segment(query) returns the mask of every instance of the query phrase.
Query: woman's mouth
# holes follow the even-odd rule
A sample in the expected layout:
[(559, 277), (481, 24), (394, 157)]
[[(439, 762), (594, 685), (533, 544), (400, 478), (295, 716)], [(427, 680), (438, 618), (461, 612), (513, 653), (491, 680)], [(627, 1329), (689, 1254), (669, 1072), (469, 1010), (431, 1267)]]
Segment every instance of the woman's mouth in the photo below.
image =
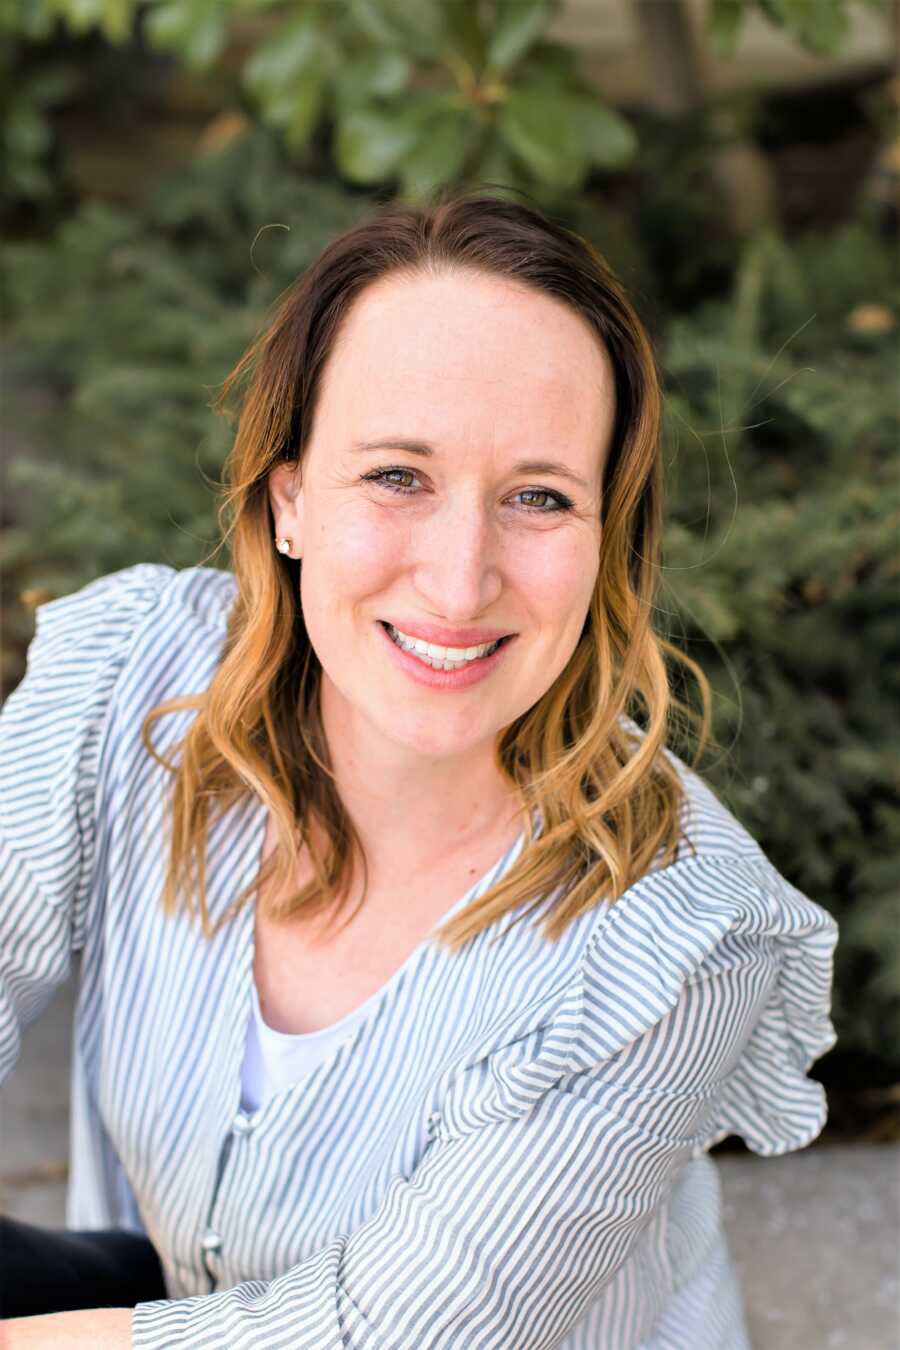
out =
[(460, 670), (489, 656), (503, 644), (509, 641), (513, 635), (508, 635), (491, 643), (463, 648), (446, 647), (425, 642), (402, 633), (386, 621), (379, 621), (397, 647), (417, 658), (424, 664), (436, 670), (449, 671)]
[(381, 632), (387, 655), (403, 674), (416, 684), (437, 691), (464, 691), (473, 685), (489, 678), (507, 658), (507, 651), (514, 646), (518, 633), (509, 634), (498, 640), (478, 647), (454, 648), (447, 648), (423, 642), (424, 651), (419, 650), (419, 641), (397, 629), (386, 621), (378, 620), (375, 626)]

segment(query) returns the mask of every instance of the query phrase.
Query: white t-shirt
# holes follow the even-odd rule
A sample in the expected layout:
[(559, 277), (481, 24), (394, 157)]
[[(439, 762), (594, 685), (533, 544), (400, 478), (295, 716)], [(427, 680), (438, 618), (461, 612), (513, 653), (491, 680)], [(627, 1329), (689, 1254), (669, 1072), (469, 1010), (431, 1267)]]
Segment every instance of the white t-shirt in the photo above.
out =
[(241, 1110), (251, 1113), (263, 1106), (275, 1094), (294, 1085), (333, 1053), (341, 1043), (350, 1038), (359, 1022), (367, 1015), (370, 1005), (384, 995), (380, 988), (370, 999), (331, 1025), (315, 1032), (294, 1034), (280, 1032), (268, 1026), (263, 1019), (256, 984), (254, 979), (251, 983), (252, 1012), (249, 1019), (241, 1082)]

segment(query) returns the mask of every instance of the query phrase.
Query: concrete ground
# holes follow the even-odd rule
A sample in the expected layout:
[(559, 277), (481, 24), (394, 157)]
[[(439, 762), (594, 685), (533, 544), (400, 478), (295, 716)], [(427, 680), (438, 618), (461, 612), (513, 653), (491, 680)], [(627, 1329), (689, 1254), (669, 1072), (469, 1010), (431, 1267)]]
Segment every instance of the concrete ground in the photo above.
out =
[[(779, 1158), (761, 1159), (751, 1154), (716, 1154), (726, 1201), (726, 1223), (733, 1254), (742, 1279), (754, 1350), (900, 1350), (898, 1255), (900, 1245), (900, 1150), (891, 1145), (816, 1146)], [(54, 1227), (64, 1224), (69, 1043), (74, 991), (67, 987), (25, 1035), (21, 1062), (0, 1095), (0, 1210), (21, 1219)]]

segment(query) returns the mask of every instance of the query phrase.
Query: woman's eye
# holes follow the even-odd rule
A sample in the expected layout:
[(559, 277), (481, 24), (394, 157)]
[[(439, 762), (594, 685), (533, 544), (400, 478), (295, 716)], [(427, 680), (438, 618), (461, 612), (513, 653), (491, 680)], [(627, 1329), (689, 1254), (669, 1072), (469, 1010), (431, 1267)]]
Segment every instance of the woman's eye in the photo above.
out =
[[(543, 499), (551, 505), (536, 505), (533, 500), (525, 504), (524, 510), (541, 514), (550, 514), (561, 511), (572, 510), (572, 503), (564, 494), (545, 489), (528, 488), (514, 494), (520, 498)], [(377, 483), (390, 491), (406, 495), (414, 494), (414, 489), (410, 486), (399, 483), (392, 475), (405, 476), (409, 479), (415, 479), (416, 475), (413, 471), (405, 468), (388, 468), (373, 471), (363, 476), (365, 481)]]
[(393, 491), (403, 493), (409, 493), (412, 489), (389, 480), (387, 476), (392, 474), (405, 475), (411, 478), (415, 478), (413, 471), (406, 469), (394, 468), (388, 469), (376, 470), (364, 476), (365, 481), (375, 482)]
[(572, 506), (571, 501), (562, 494), (544, 489), (524, 489), (517, 495), (521, 497), (533, 497), (546, 498), (555, 504), (549, 508), (536, 507), (532, 504), (525, 509), (541, 511), (548, 513), (570, 510)]

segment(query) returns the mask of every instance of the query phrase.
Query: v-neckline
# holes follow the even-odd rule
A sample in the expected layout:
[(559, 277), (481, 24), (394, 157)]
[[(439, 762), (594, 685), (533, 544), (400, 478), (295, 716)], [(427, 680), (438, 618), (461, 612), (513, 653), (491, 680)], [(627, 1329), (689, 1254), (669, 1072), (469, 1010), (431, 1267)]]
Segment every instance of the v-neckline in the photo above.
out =
[[(491, 876), (495, 880), (507, 871), (523, 847), (526, 831), (524, 826), (514, 841), (437, 920), (428, 933), (403, 962), (374, 993), (344, 1017), (317, 1032), (296, 1034), (299, 1039), (325, 1034), (345, 1020), (353, 1024), (346, 1037), (298, 1082), (276, 1094), (258, 1108), (254, 1115), (260, 1115), (302, 1086), (308, 1087), (310, 1082), (347, 1053), (364, 1029), (372, 1025), (410, 971), (433, 946), (435, 932), (466, 905)], [(241, 1080), (255, 992), (258, 999), (254, 973), (256, 949), (255, 930), (257, 899), (255, 893), (242, 907), (239, 916), (241, 927), (239, 946), (240, 981), (237, 993), (232, 1052), (233, 1070), (231, 1081), (235, 1083), (239, 1102), (241, 1093)], [(262, 866), (268, 827), (269, 810), (264, 802), (256, 802), (253, 830), (254, 846), (248, 850), (248, 866), (241, 880), (241, 890), (258, 876)], [(540, 830), (540, 814), (536, 807), (532, 819), (535, 834)]]

